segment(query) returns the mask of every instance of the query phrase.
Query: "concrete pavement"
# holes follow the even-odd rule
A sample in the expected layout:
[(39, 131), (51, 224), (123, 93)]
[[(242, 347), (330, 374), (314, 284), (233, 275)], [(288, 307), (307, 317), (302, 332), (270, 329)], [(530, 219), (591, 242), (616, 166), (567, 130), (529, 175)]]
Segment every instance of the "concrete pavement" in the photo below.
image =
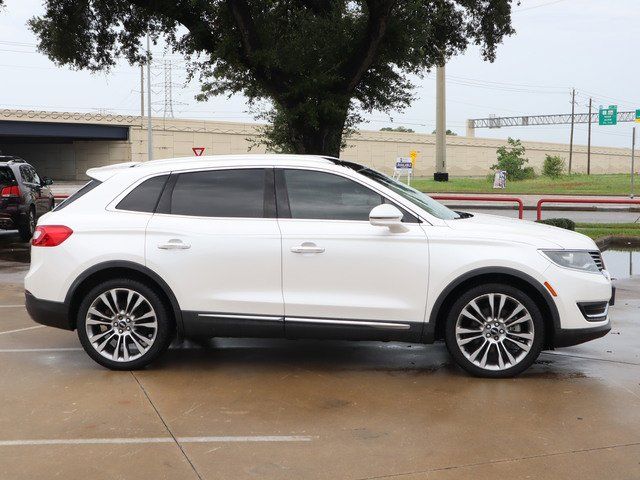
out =
[(225, 339), (173, 346), (160, 362), (140, 372), (111, 372), (97, 365), (81, 350), (76, 334), (33, 324), (24, 308), (21, 280), (27, 264), (0, 259), (0, 425), (0, 479), (84, 478), (197, 479), (431, 479), (636, 479), (640, 473), (640, 277), (618, 281), (618, 302), (612, 309), (613, 333), (586, 345), (545, 353), (523, 376), (505, 381), (470, 378), (453, 365), (444, 347), (394, 343)]

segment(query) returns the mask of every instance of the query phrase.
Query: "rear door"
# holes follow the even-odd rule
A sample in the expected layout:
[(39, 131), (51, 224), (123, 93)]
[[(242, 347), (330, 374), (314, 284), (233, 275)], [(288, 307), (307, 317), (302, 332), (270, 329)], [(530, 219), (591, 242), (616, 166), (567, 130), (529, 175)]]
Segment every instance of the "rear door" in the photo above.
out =
[(146, 260), (149, 267), (161, 275), (173, 290), (183, 311), (185, 332), (189, 335), (228, 336), (283, 336), (283, 304), (281, 286), (281, 239), (275, 212), (275, 194), (272, 168), (237, 168), (233, 169), (216, 169), (173, 174), (165, 190), (155, 213), (148, 224), (146, 239)]

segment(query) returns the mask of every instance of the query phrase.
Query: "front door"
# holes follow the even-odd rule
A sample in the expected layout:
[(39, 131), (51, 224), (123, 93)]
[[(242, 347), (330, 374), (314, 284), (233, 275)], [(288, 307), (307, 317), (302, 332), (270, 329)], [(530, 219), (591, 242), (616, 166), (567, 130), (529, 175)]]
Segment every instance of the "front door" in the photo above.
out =
[(146, 264), (165, 279), (175, 294), (182, 309), (186, 335), (227, 336), (283, 336), (283, 306), (281, 286), (281, 257), (280, 234), (275, 213), (275, 194), (273, 188), (273, 169), (248, 168), (200, 171), (173, 174), (161, 198), (157, 211), (148, 224), (146, 238)]
[(276, 169), (279, 221), (282, 238), (283, 292), (285, 307), (285, 328), (288, 337), (313, 337), (418, 340), (424, 320), (427, 291), (429, 251), (426, 235), (416, 218), (406, 212), (404, 220), (407, 232), (395, 233), (386, 227), (374, 226), (369, 223), (369, 213), (372, 208), (388, 200), (368, 187), (344, 176), (333, 173), (306, 169)]

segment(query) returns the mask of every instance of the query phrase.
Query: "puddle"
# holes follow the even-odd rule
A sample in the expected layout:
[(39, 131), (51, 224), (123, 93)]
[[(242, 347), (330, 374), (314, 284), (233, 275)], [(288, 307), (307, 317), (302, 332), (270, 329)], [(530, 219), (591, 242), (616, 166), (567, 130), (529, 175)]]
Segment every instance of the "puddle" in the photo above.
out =
[(30, 262), (30, 253), (29, 244), (15, 243), (16, 244), (6, 244), (0, 245), (0, 260), (9, 262), (28, 263)]
[(640, 275), (640, 249), (625, 249), (618, 247), (606, 250), (602, 254), (607, 269), (613, 278), (628, 278), (634, 276)]

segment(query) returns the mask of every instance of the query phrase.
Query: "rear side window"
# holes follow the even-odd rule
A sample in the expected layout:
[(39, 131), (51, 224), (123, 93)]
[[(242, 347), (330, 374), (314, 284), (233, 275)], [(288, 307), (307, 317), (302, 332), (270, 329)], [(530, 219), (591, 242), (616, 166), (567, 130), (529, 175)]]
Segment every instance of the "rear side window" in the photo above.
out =
[(368, 221), (370, 211), (375, 207), (385, 202), (381, 195), (366, 187), (349, 179), (336, 175), (324, 172), (305, 170), (285, 170), (284, 174), (289, 203), (291, 218), (296, 219), (319, 219)]
[(14, 175), (12, 171), (9, 167), (0, 167), (0, 185), (14, 184), (15, 180)]
[(183, 173), (178, 175), (173, 190), (169, 211), (172, 214), (207, 217), (227, 217), (260, 218), (265, 217), (265, 181), (266, 171), (262, 169), (236, 169), (232, 170), (218, 170)]
[(80, 198), (89, 192), (96, 187), (102, 183), (98, 180), (92, 179), (75, 193), (66, 199), (55, 207), (54, 211), (58, 211), (66, 207)]
[(117, 204), (116, 209), (123, 210), (152, 213), (154, 212), (160, 196), (165, 185), (169, 175), (161, 175), (146, 180), (136, 187), (130, 192)]
[(36, 183), (34, 176), (34, 172), (30, 167), (26, 165), (22, 165), (21, 167), (20, 165), (20, 172), (23, 182), (28, 183)]

